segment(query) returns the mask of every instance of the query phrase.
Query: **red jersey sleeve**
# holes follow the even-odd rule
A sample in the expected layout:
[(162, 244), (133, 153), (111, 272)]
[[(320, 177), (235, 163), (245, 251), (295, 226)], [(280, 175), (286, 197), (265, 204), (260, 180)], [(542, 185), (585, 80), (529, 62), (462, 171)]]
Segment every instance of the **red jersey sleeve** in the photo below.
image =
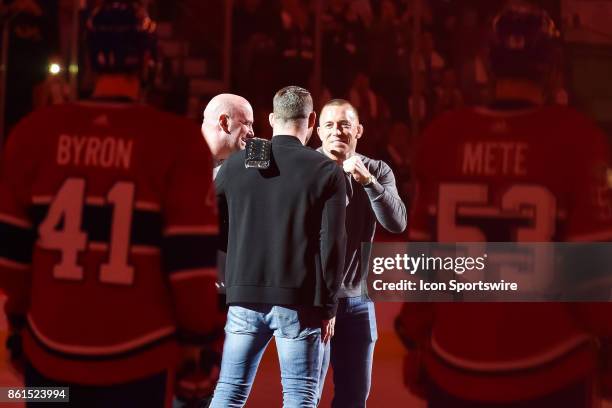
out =
[(178, 327), (181, 334), (195, 341), (200, 338), (208, 336), (222, 326), (223, 318), (218, 306), (216, 283), (217, 278), (216, 265), (216, 255), (218, 235), (218, 225), (213, 181), (211, 156), (197, 128), (189, 127), (179, 149), (167, 182), (167, 186), (163, 206), (164, 231), (163, 236), (163, 252), (164, 268), (169, 275)]
[(33, 157), (36, 153), (36, 146), (31, 144), (32, 134), (35, 130), (35, 120), (29, 117), (20, 122), (11, 134), (3, 152), (0, 167), (0, 287), (9, 297), (6, 307), (7, 313), (24, 313), (29, 293), (30, 267), (35, 236), (34, 228), (28, 213), (30, 197), (31, 177), (35, 170)]

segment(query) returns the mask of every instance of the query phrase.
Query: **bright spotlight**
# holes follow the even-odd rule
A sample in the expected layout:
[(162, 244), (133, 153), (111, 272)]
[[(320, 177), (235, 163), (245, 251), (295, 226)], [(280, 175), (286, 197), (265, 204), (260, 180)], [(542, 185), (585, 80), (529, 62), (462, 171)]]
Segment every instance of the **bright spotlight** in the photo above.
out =
[(59, 64), (55, 63), (51, 63), (49, 66), (49, 73), (53, 75), (56, 75), (60, 73), (61, 71), (61, 67)]

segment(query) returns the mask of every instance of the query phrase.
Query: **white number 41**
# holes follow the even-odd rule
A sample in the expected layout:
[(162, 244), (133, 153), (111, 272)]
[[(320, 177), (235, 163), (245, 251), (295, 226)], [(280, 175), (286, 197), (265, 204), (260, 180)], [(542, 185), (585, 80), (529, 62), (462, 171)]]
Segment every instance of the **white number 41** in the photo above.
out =
[[(87, 248), (88, 237), (86, 233), (81, 230), (83, 209), (85, 202), (85, 190), (86, 184), (84, 179), (71, 178), (66, 180), (51, 203), (46, 217), (39, 227), (40, 247), (61, 251), (61, 261), (53, 268), (53, 276), (58, 279), (77, 280), (83, 280), (83, 267), (77, 263), (78, 254)], [(134, 269), (128, 263), (132, 213), (134, 198), (134, 184), (130, 182), (116, 182), (106, 196), (106, 202), (114, 207), (113, 211), (108, 262), (101, 265), (100, 272), (100, 280), (106, 283), (130, 285), (134, 278)]]

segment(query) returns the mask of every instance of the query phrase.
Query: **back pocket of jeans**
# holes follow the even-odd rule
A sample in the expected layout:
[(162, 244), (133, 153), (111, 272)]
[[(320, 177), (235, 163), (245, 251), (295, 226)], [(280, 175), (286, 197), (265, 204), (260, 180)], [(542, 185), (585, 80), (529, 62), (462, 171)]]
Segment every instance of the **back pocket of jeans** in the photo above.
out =
[(234, 333), (253, 333), (256, 329), (255, 325), (256, 319), (255, 312), (240, 306), (230, 306), (228, 310), (226, 326), (226, 331)]

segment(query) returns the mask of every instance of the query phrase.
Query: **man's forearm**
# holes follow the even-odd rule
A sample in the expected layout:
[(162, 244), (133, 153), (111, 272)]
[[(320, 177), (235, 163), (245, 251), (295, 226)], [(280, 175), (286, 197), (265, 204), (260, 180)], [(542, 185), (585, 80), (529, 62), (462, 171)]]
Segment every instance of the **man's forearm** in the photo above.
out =
[(371, 186), (364, 187), (367, 193), (373, 210), (377, 220), (384, 228), (393, 233), (400, 233), (405, 230), (407, 222), (407, 212), (404, 204), (398, 194), (394, 179), (390, 180), (385, 176), (380, 180), (373, 182)]

